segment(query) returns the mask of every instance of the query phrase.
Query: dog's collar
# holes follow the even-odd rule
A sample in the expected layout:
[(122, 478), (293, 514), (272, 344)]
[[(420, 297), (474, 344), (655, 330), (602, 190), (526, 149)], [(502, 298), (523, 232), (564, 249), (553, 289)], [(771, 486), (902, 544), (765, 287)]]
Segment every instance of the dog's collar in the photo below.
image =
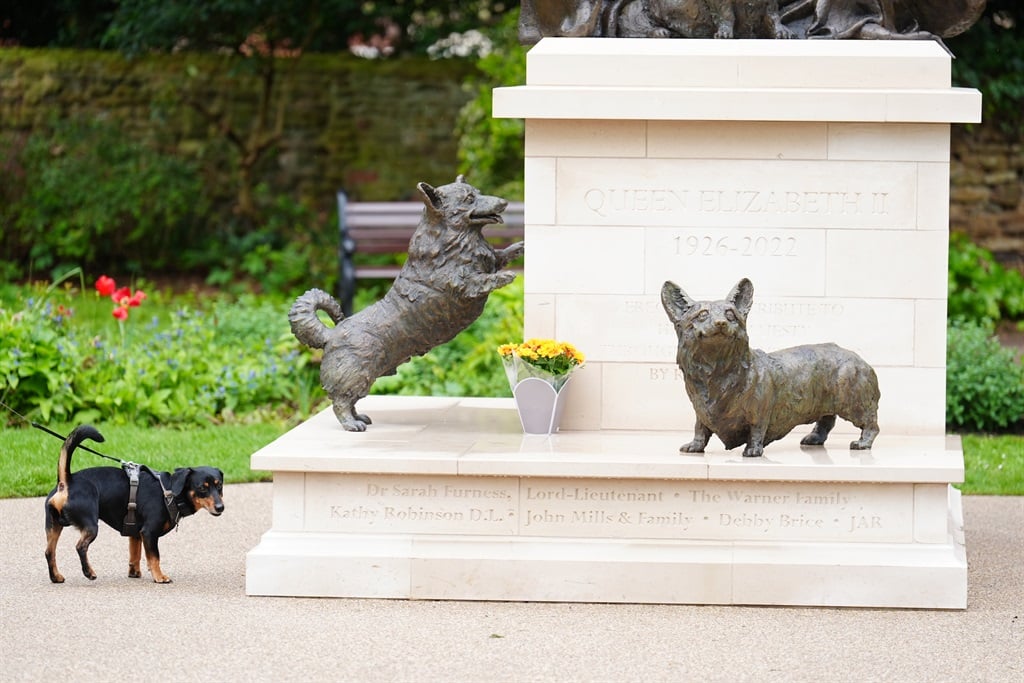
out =
[(165, 506), (169, 515), (171, 527), (176, 528), (182, 515), (180, 503), (176, 501), (175, 497), (172, 491), (164, 486), (162, 478), (159, 473), (152, 470), (145, 466), (141, 468), (148, 471), (156, 480), (160, 486), (163, 494)]

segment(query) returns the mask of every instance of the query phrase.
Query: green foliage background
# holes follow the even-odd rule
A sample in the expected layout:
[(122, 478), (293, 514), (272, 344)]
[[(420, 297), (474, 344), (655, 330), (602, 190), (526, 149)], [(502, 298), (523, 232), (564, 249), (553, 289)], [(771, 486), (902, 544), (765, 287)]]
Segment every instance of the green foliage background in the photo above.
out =
[(947, 338), (947, 380), (946, 413), (947, 423), (955, 429), (970, 431), (1021, 430), (1024, 426), (1024, 369), (1012, 350), (1002, 347), (986, 324), (960, 319), (950, 323)]
[(477, 67), (481, 75), (470, 86), (476, 94), (460, 111), (456, 131), (459, 141), (458, 155), (460, 172), (469, 175), (478, 186), (489, 188), (489, 192), (509, 199), (520, 200), (524, 198), (523, 176), (525, 123), (522, 119), (496, 118), (492, 117), (492, 91), (494, 87), (521, 85), (526, 81), (526, 50), (518, 42), (517, 32), (519, 9), (507, 13), (489, 34), (494, 44), (493, 52), (477, 61)]
[(966, 32), (946, 41), (957, 57), (952, 64), (954, 84), (978, 88), (983, 92), (984, 119), (997, 121), (1003, 131), (1019, 137), (1024, 120), (1024, 8), (1018, 0), (988, 0), (985, 12), (979, 21)]
[(113, 424), (163, 425), (182, 424), (200, 425), (266, 417), (287, 418), (309, 414), (320, 397), (317, 371), (287, 326), (288, 301), (280, 297), (213, 298), (188, 302), (154, 291), (141, 307), (132, 309), (128, 320), (121, 322), (111, 317), (112, 303), (83, 286), (82, 277), (55, 287), (7, 291), (0, 298), (0, 335), (5, 353), (0, 354), (0, 399), (18, 412), (44, 423), (55, 421), (77, 423), (102, 421)]
[(1007, 268), (998, 263), (991, 252), (975, 244), (963, 233), (953, 233), (950, 238), (948, 276), (949, 280), (948, 316), (952, 319), (960, 318), (993, 324), (1004, 319), (1013, 321), (1024, 320), (1024, 276), (1018, 271)]

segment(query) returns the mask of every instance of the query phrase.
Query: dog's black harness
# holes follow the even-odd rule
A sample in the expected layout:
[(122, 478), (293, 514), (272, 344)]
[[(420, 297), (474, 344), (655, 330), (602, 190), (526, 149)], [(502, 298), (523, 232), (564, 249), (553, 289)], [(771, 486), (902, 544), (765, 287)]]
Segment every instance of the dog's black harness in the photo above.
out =
[(136, 514), (137, 504), (136, 500), (141, 470), (144, 470), (153, 476), (162, 489), (164, 497), (164, 502), (170, 518), (172, 527), (176, 527), (181, 516), (181, 511), (175, 501), (173, 492), (164, 487), (161, 477), (149, 467), (130, 462), (122, 462), (122, 467), (129, 478), (129, 499), (125, 519), (121, 532), (122, 536), (132, 536), (138, 533)]

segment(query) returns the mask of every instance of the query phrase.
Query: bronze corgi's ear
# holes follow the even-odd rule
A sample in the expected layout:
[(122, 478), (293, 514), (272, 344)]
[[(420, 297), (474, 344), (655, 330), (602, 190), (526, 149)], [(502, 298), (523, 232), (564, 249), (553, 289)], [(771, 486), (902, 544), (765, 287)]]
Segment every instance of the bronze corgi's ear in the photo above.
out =
[(661, 292), (661, 300), (664, 308), (669, 318), (674, 324), (678, 324), (685, 316), (690, 309), (695, 306), (695, 302), (676, 284), (670, 281), (666, 281), (663, 285)]
[(428, 210), (433, 210), (436, 212), (440, 212), (444, 203), (434, 187), (425, 182), (419, 182), (417, 187), (423, 197), (426, 206)]
[(743, 278), (737, 284), (731, 291), (726, 300), (734, 305), (737, 310), (745, 319), (752, 307), (753, 297), (753, 285), (749, 279)]

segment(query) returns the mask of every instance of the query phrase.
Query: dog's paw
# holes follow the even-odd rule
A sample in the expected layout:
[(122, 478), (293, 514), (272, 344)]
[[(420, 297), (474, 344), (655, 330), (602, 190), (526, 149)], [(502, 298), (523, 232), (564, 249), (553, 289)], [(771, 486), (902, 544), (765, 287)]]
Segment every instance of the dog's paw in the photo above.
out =
[(141, 578), (142, 574), (138, 567), (134, 567), (130, 566), (129, 568), (128, 575), (129, 578)]
[(350, 419), (342, 421), (341, 425), (346, 431), (355, 432), (364, 432), (367, 428), (367, 423), (359, 419)]
[(502, 288), (510, 284), (515, 280), (517, 273), (513, 271), (503, 271), (495, 274), (494, 279), (495, 285), (494, 289)]
[(61, 573), (56, 573), (50, 576), (52, 582), (60, 584), (65, 582), (65, 578)]
[(523, 256), (525, 251), (525, 246), (524, 242), (520, 241), (502, 250), (501, 254), (506, 263), (516, 260)]
[(681, 453), (704, 453), (706, 444), (696, 441), (692, 441), (688, 443), (683, 445), (679, 449)]
[(172, 583), (172, 579), (169, 576), (161, 574), (153, 577), (153, 582), (160, 584), (168, 584)]
[(758, 445), (748, 445), (743, 452), (743, 457), (759, 457), (763, 456), (764, 450), (762, 446)]

